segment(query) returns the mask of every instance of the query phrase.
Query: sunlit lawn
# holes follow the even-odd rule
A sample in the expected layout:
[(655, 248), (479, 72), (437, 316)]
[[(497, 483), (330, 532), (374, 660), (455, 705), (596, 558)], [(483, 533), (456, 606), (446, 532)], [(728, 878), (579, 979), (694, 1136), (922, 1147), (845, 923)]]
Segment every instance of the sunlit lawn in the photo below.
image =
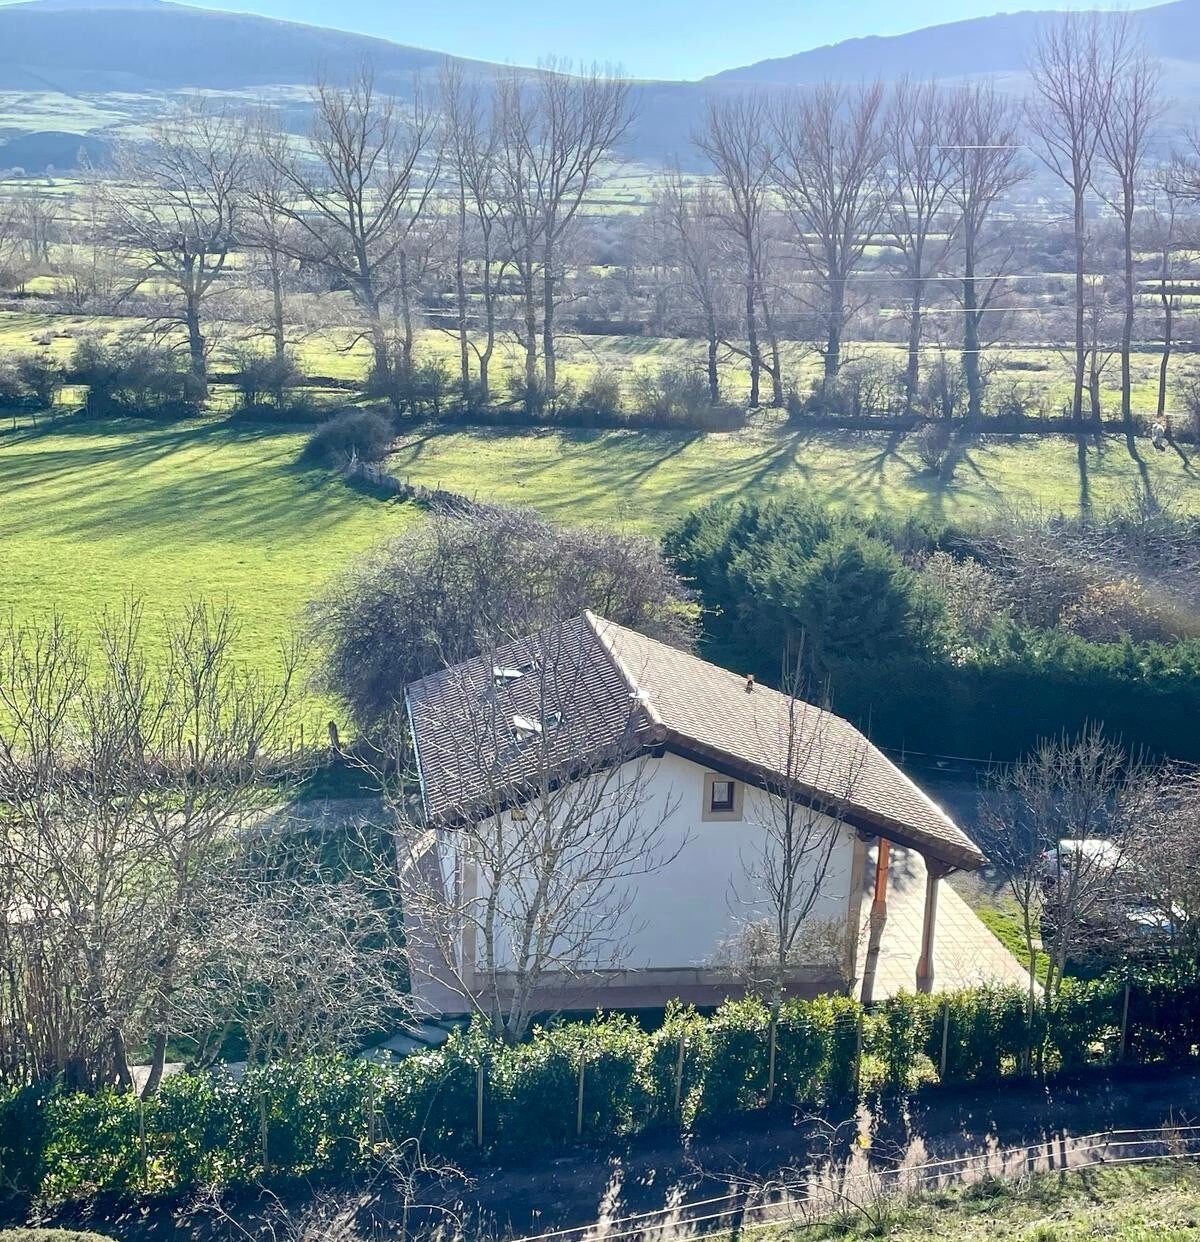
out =
[(1139, 450), (1146, 476), (1121, 439), (1108, 437), (1099, 448), (1090, 443), (1081, 450), (1071, 437), (991, 438), (968, 451), (953, 480), (945, 485), (930, 477), (906, 441), (888, 435), (798, 431), (765, 419), (741, 432), (688, 435), (662, 432), (424, 429), (400, 438), (388, 464), (394, 474), (430, 486), (438, 485), (484, 499), (532, 506), (560, 520), (616, 521), (654, 534), (684, 513), (714, 498), (793, 487), (823, 502), (860, 509), (921, 512), (932, 516), (966, 519), (1006, 505), (1033, 505), (1054, 511), (1077, 512), (1085, 501), (1095, 508), (1122, 501), (1148, 484), (1154, 494), (1200, 510), (1200, 476), (1174, 451), (1158, 453), (1147, 445)]
[(238, 430), (216, 422), (164, 426), (130, 421), (108, 427), (85, 423), (38, 434), (0, 435), (0, 605), (21, 619), (46, 618), (53, 610), (86, 627), (102, 611), (135, 596), (145, 600), (151, 625), (156, 615), (194, 597), (232, 604), (242, 628), (241, 653), (261, 668), (276, 667), (278, 644), (315, 592), (350, 556), (414, 520), (411, 507), (387, 503), (349, 487), (342, 480), (295, 464), (304, 436)]

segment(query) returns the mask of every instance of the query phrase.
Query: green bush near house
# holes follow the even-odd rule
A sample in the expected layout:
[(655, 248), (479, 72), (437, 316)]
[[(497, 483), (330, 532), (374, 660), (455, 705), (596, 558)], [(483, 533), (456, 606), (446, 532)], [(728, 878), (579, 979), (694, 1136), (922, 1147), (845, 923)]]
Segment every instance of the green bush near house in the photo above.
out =
[[(935, 996), (902, 994), (868, 1010), (848, 996), (787, 1001), (776, 1017), (756, 998), (727, 1003), (710, 1016), (676, 1005), (653, 1031), (619, 1014), (537, 1028), (529, 1041), (514, 1047), (494, 1043), (479, 1026), (454, 1034), (444, 1046), (389, 1066), (331, 1057), (251, 1067), (240, 1081), (221, 1075), (178, 1075), (148, 1101), (110, 1090), (91, 1095), (30, 1087), (0, 1096), (0, 1192), (11, 1201), (62, 1204), (104, 1196), (121, 1202), (186, 1195), (202, 1185), (233, 1186), (319, 1174), (336, 1177), (370, 1171), (395, 1146), (417, 1137), (426, 1156), (468, 1163), (525, 1161), (580, 1145), (607, 1145), (658, 1128), (692, 1129), (771, 1107), (840, 1108), (871, 1095), (905, 1095), (926, 1084), (978, 1084), (1030, 1072), (1058, 1072), (1117, 1063), (1170, 1064), (1190, 1059), (1200, 1042), (1200, 970), (1151, 973), (1128, 980), (1114, 977), (1088, 982), (1070, 980), (1029, 1019), (1026, 994), (1019, 988), (984, 987)], [(774, 1081), (769, 1070), (772, 1036), (776, 1050)]]

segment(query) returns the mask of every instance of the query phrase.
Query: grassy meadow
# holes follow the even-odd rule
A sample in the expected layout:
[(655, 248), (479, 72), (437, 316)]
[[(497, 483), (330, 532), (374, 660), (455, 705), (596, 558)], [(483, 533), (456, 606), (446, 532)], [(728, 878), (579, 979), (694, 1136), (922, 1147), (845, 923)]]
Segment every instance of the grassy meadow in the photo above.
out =
[[(414, 508), (355, 490), (339, 479), (297, 464), (306, 431), (226, 422), (233, 390), (217, 382), (207, 418), (181, 424), (85, 422), (68, 415), (34, 428), (28, 421), (0, 419), (0, 602), (22, 620), (56, 611), (83, 624), (132, 595), (143, 598), (152, 614), (192, 596), (230, 602), (242, 621), (245, 654), (270, 668), (278, 640), (321, 586), (349, 557), (421, 518)], [(902, 435), (798, 430), (768, 411), (737, 432), (710, 433), (422, 426), (408, 429), (397, 439), (387, 467), (400, 477), (487, 500), (532, 507), (558, 521), (612, 523), (657, 537), (667, 525), (714, 498), (795, 488), (835, 506), (967, 519), (1013, 503), (1069, 513), (1119, 502), (1140, 491), (1200, 511), (1200, 476), (1190, 460), (1193, 450), (1157, 452), (1144, 439), (1133, 456), (1119, 436), (1080, 445), (1068, 436), (988, 437), (969, 449), (951, 482), (933, 479)], [(598, 369), (630, 378), (638, 369), (688, 361), (700, 347), (693, 341), (611, 336), (564, 341), (562, 374), (580, 385)], [(113, 334), (138, 328), (137, 320), (13, 312), (0, 315), (0, 355), (46, 347), (65, 361), (84, 333)], [(300, 347), (301, 362), (307, 373), (355, 380), (366, 372), (366, 346), (314, 333)], [(1011, 372), (1054, 392), (1067, 378), (1057, 352), (1011, 351)], [(442, 355), (453, 366), (454, 341), (446, 334), (427, 330), (419, 345), (421, 356)], [(497, 388), (520, 359), (501, 351), (494, 370)], [(1137, 375), (1144, 383), (1153, 366), (1150, 355), (1137, 358)], [(61, 413), (77, 404), (83, 394), (67, 388)], [(328, 391), (321, 399), (343, 402), (347, 394)], [(218, 346), (213, 371), (223, 368)]]
[(591, 430), (425, 428), (400, 437), (389, 459), (389, 468), (400, 477), (429, 486), (441, 486), (482, 499), (534, 507), (559, 520), (615, 521), (654, 534), (683, 514), (715, 498), (794, 486), (824, 502), (860, 510), (911, 512), (964, 520), (1007, 506), (1030, 506), (1067, 513), (1119, 503), (1143, 490), (1200, 512), (1200, 475), (1190, 461), (1173, 451), (1139, 450), (1140, 464), (1115, 437), (1081, 447), (1070, 437), (987, 437), (968, 450), (952, 482), (931, 478), (904, 439), (890, 434), (799, 430), (766, 415), (739, 432), (703, 433)]
[(1105, 1239), (1109, 1242), (1179, 1242), (1200, 1238), (1200, 1171), (1193, 1162), (1162, 1162), (1139, 1166), (1092, 1168), (1074, 1172), (1036, 1175), (1023, 1183), (984, 1182), (972, 1187), (933, 1192), (910, 1203), (872, 1204), (866, 1212), (853, 1212), (810, 1226), (766, 1231), (773, 1242), (809, 1242), (886, 1236), (894, 1242), (924, 1242), (928, 1239), (953, 1237), (961, 1242), (1081, 1242), (1085, 1239)]
[[(169, 425), (128, 421), (106, 424), (64, 418), (47, 427), (0, 431), (0, 549), (5, 603), (20, 618), (45, 617), (54, 609), (80, 623), (135, 594), (154, 612), (195, 596), (231, 603), (243, 623), (245, 654), (270, 667), (279, 635), (298, 617), (306, 602), (347, 558), (420, 519), (414, 507), (357, 490), (336, 477), (298, 464), (305, 433), (241, 425), (216, 418)], [(964, 518), (1022, 499), (1052, 509), (1077, 510), (1084, 481), (1093, 505), (1117, 501), (1144, 485), (1200, 510), (1200, 484), (1176, 453), (1148, 453), (1143, 474), (1119, 439), (1084, 449), (1082, 473), (1076, 444), (1064, 437), (985, 442), (970, 450), (954, 481), (944, 486), (929, 479), (903, 442), (881, 435), (801, 432), (762, 418), (740, 433), (699, 433), (420, 428), (398, 439), (388, 467), (399, 476), (486, 499), (533, 507), (557, 520), (605, 522), (657, 536), (666, 525), (713, 498), (797, 488), (832, 504)]]
[(59, 425), (51, 430), (0, 434), (0, 558), (3, 606), (20, 619), (44, 619), (54, 610), (84, 627), (105, 609), (139, 596), (148, 608), (147, 622), (193, 597), (232, 605), (241, 624), (240, 652), (258, 668), (278, 667), (279, 642), (313, 595), (346, 558), (413, 521), (411, 507), (388, 504), (296, 463), (305, 437), (296, 433), (266, 434), (210, 421), (165, 426), (133, 423)]

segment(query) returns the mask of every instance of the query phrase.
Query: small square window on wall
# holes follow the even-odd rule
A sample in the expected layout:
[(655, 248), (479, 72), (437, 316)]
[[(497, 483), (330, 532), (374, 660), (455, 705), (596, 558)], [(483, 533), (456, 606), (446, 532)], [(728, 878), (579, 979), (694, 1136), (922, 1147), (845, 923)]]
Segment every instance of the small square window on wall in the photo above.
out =
[(705, 777), (704, 796), (702, 807), (702, 818), (706, 820), (740, 820), (742, 813), (742, 783), (716, 773), (707, 773)]

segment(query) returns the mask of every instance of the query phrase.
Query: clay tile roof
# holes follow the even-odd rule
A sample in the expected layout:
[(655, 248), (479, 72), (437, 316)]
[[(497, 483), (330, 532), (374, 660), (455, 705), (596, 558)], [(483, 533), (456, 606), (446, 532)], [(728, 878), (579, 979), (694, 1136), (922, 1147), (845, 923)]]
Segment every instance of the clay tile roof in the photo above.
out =
[[(444, 823), (520, 797), (520, 786), (545, 763), (602, 766), (622, 760), (649, 745), (664, 745), (719, 770), (833, 808), (847, 823), (911, 846), (953, 868), (975, 868), (985, 860), (980, 850), (946, 813), (847, 720), (759, 684), (748, 691), (746, 678), (587, 612), (536, 637), (504, 645), (488, 656), (444, 670), (409, 687), (408, 702), (427, 816)], [(514, 734), (512, 718), (559, 723), (540, 736)], [(497, 668), (529, 669), (509, 682), (495, 675)]]

